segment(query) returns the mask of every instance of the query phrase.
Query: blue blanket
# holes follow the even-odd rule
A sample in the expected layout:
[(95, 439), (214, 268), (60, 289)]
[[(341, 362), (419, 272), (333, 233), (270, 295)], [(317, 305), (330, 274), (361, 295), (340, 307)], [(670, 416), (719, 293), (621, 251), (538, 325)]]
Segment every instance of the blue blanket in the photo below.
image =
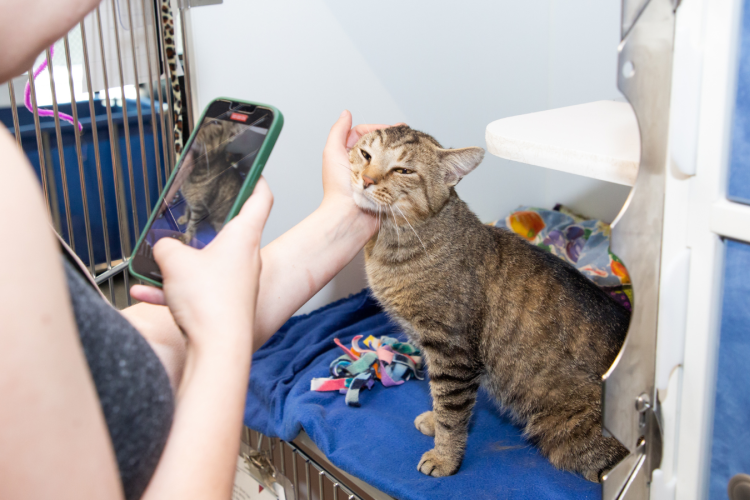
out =
[(328, 364), (342, 353), (332, 340), (337, 337), (348, 345), (355, 335), (391, 336), (404, 338), (397, 325), (390, 321), (365, 290), (346, 299), (331, 304), (308, 315), (291, 318), (254, 356), (244, 419), (247, 426), (264, 434), (290, 441), (304, 428), (314, 442), (336, 466), (398, 499), (453, 499), (458, 498), (487, 499), (600, 499), (600, 487), (574, 474), (557, 470), (522, 436), (521, 430), (499, 414), (486, 394), (481, 393), (470, 426), (466, 455), (458, 474), (444, 478), (430, 478), (418, 472), (416, 467), (422, 454), (433, 447), (433, 438), (422, 435), (412, 424), (416, 416), (431, 409), (428, 382), (411, 380), (400, 386), (385, 389), (378, 381), (373, 389), (360, 394), (361, 408), (349, 407), (337, 392), (310, 392), (310, 379), (328, 376)]

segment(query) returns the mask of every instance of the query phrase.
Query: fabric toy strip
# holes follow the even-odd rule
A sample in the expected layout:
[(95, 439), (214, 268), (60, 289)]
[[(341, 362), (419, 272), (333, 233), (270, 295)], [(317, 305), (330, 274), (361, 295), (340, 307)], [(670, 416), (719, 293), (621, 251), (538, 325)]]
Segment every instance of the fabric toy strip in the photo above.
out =
[(410, 343), (401, 342), (394, 338), (384, 336), (378, 339), (371, 335), (363, 341), (365, 348), (360, 345), (361, 335), (353, 338), (351, 348), (347, 348), (337, 337), (334, 341), (345, 353), (331, 362), (329, 366), (330, 378), (312, 378), (310, 390), (320, 392), (337, 391), (345, 396), (345, 403), (349, 406), (357, 407), (361, 406), (359, 399), (362, 388), (372, 389), (376, 379), (381, 381), (384, 387), (392, 387), (401, 385), (412, 378), (424, 380), (423, 358), (419, 349)]

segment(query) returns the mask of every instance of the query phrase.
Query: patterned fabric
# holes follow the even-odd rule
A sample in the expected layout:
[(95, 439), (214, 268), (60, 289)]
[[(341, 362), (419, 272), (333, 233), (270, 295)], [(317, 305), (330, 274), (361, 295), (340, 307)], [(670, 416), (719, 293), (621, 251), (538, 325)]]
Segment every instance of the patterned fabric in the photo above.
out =
[(520, 207), (505, 218), (497, 221), (492, 225), (510, 230), (520, 235), (533, 244), (559, 257), (572, 265), (608, 293), (619, 303), (632, 311), (632, 288), (629, 275), (621, 260), (609, 251), (611, 230), (609, 225), (599, 220), (585, 218), (570, 211), (558, 204), (553, 210), (549, 210), (530, 207)]
[(164, 73), (169, 77), (172, 92), (174, 136), (174, 141), (175, 153), (178, 157), (182, 153), (184, 130), (182, 116), (182, 95), (180, 83), (177, 74), (177, 54), (175, 42), (174, 20), (171, 7), (170, 0), (161, 0), (161, 12), (163, 32), (164, 48), (167, 59), (167, 63), (169, 71)]

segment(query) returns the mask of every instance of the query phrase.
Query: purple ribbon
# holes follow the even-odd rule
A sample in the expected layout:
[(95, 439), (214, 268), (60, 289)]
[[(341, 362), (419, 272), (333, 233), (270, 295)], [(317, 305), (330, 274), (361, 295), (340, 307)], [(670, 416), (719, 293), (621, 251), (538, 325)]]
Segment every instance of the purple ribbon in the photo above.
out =
[[(27, 82), (25, 87), (24, 98), (25, 96), (24, 102), (27, 109), (33, 113), (33, 109), (31, 101), (31, 89), (30, 82)], [(71, 116), (65, 113), (57, 112), (59, 118), (75, 125), (76, 123), (75, 119)], [(47, 67), (47, 58), (43, 62), (33, 74), (33, 80), (35, 80), (40, 73)], [(54, 116), (55, 114), (54, 110), (50, 110), (39, 108), (37, 111), (40, 116)], [(54, 44), (50, 46), (50, 60), (54, 55)], [(83, 125), (79, 122), (77, 122), (79, 132), (83, 130)]]

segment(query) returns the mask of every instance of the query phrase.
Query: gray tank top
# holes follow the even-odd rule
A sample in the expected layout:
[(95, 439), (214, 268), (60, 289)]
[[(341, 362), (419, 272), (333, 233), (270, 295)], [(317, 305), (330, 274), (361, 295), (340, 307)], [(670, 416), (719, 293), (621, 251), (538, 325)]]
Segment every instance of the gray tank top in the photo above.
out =
[(126, 499), (135, 500), (141, 497), (152, 476), (163, 451), (171, 426), (174, 410), (174, 398), (168, 377), (162, 364), (148, 343), (133, 326), (102, 298), (99, 292), (84, 278), (76, 265), (71, 262), (64, 258), (65, 271), (80, 339), (93, 378), (115, 452)]

